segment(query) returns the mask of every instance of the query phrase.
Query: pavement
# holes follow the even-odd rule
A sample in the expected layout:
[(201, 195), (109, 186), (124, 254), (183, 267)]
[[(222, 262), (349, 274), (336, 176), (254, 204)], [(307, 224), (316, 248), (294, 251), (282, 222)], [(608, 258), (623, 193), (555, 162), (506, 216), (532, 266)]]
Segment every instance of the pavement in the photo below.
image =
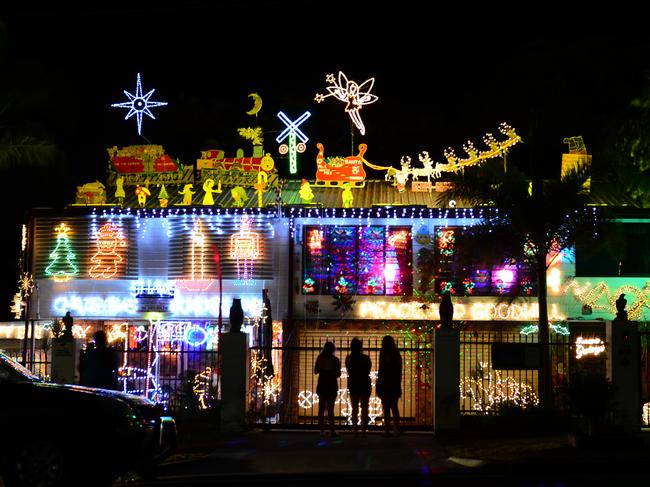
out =
[(562, 480), (563, 485), (592, 485), (605, 478), (612, 480), (624, 478), (634, 483), (650, 481), (650, 431), (633, 438), (609, 438), (593, 443), (576, 446), (570, 434), (555, 433), (501, 437), (482, 435), (480, 431), (464, 431), (436, 436), (431, 432), (406, 432), (397, 437), (384, 437), (381, 432), (369, 432), (366, 438), (355, 438), (351, 432), (341, 431), (337, 437), (321, 436), (314, 430), (252, 430), (237, 434), (222, 434), (210, 441), (181, 445), (178, 452), (159, 467), (153, 479), (143, 479), (133, 475), (122, 477), (121, 482), (134, 486), (209, 485), (269, 484), (288, 485), (347, 483), (358, 485), (384, 483), (429, 483), (435, 481), (437, 485), (467, 485), (476, 483), (480, 479), (482, 485), (536, 485), (543, 480), (551, 482)]

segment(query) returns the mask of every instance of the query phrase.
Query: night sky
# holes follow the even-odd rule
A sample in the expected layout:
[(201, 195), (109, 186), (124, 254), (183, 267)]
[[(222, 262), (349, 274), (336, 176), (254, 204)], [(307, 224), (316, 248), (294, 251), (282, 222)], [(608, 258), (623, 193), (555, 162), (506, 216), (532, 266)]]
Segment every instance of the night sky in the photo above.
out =
[[(499, 139), (498, 124), (506, 120), (525, 140), (510, 152), (509, 162), (526, 168), (535, 163), (548, 175), (559, 174), (563, 137), (582, 135), (589, 151), (602, 165), (612, 142), (608, 136), (621, 119), (631, 99), (640, 94), (650, 63), (650, 38), (641, 13), (628, 12), (557, 9), (539, 4), (522, 6), (525, 12), (503, 11), (505, 4), (482, 10), (423, 7), (420, 2), (400, 1), (378, 9), (373, 2), (199, 1), (177, 2), (178, 7), (147, 7), (155, 2), (89, 2), (79, 9), (55, 4), (40, 10), (0, 7), (0, 74), (2, 105), (11, 107), (0, 115), (0, 131), (11, 125), (51, 136), (64, 152), (57, 165), (36, 171), (5, 170), (2, 180), (25, 191), (16, 211), (12, 208), (1, 270), (0, 319), (9, 319), (9, 298), (15, 291), (16, 259), (23, 212), (31, 206), (59, 207), (73, 202), (76, 186), (106, 177), (108, 147), (150, 143), (163, 145), (168, 154), (186, 164), (193, 163), (204, 149), (222, 149), (231, 157), (240, 146), (249, 156), (252, 144), (237, 135), (236, 128), (259, 125), (265, 132), (265, 151), (273, 153), (282, 175), (288, 177), (287, 164), (279, 159), (275, 137), (284, 127), (275, 115), (281, 110), (294, 119), (308, 109), (313, 116), (300, 127), (311, 139), (299, 162), (302, 177), (315, 178), (316, 141), (325, 144), (326, 155), (349, 155), (351, 148), (350, 123), (343, 104), (330, 97), (318, 105), (314, 100), (315, 93), (326, 93), (325, 75), (341, 71), (358, 83), (375, 76), (373, 92), (380, 100), (360, 110), (367, 132), (364, 137), (355, 131), (354, 144), (367, 143), (366, 159), (377, 165), (399, 167), (400, 156), (409, 155), (416, 163), (418, 153), (426, 149), (435, 161), (445, 162), (442, 151), (449, 146), (462, 155), (462, 144), (469, 139), (482, 150), (482, 135), (492, 131)], [(138, 71), (145, 91), (156, 89), (151, 99), (170, 103), (153, 111), (156, 121), (144, 116), (141, 137), (137, 134), (135, 117), (125, 121), (126, 110), (109, 106), (126, 100), (123, 90), (134, 93)], [(260, 94), (264, 105), (257, 118), (245, 114), (252, 106), (251, 92)], [(383, 173), (369, 172), (370, 177), (383, 178)]]

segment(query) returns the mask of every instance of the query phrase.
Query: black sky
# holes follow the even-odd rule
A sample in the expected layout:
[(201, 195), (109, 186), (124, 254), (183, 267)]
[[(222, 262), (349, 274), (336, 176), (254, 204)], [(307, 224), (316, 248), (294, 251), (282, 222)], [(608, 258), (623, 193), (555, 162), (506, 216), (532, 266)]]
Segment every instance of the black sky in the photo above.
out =
[[(607, 151), (607, 136), (632, 98), (640, 93), (650, 62), (650, 40), (642, 13), (558, 8), (540, 4), (521, 5), (522, 12), (496, 3), (491, 9), (437, 8), (422, 2), (401, 1), (377, 7), (375, 2), (189, 1), (165, 7), (153, 2), (91, 2), (76, 8), (55, 4), (39, 9), (0, 7), (5, 33), (1, 48), (2, 94), (13, 101), (5, 122), (26, 126), (52, 136), (66, 154), (57, 167), (30, 174), (35, 190), (23, 197), (20, 206), (60, 206), (73, 201), (76, 185), (106, 177), (106, 147), (148, 143), (162, 144), (170, 155), (189, 165), (203, 149), (220, 148), (232, 157), (239, 146), (250, 152), (250, 143), (236, 135), (236, 128), (258, 124), (265, 130), (265, 150), (277, 156), (276, 133), (284, 127), (275, 116), (280, 109), (293, 118), (310, 109), (312, 116), (302, 127), (311, 140), (301, 160), (302, 177), (315, 178), (315, 142), (323, 142), (328, 155), (348, 155), (351, 143), (349, 121), (341, 103), (330, 98), (318, 105), (313, 95), (326, 89), (325, 75), (341, 70), (358, 82), (374, 76), (378, 102), (361, 110), (368, 135), (355, 134), (355, 143), (368, 143), (367, 159), (375, 164), (399, 166), (399, 157), (427, 150), (434, 160), (444, 162), (443, 150), (450, 145), (460, 154), (462, 145), (469, 138), (481, 149), (481, 136), (505, 121), (517, 129), (526, 144), (512, 150), (509, 160), (526, 167), (534, 160), (548, 175), (559, 171), (564, 136), (582, 135), (595, 160)], [(138, 137), (134, 118), (124, 121), (125, 111), (109, 105), (126, 100), (122, 90), (134, 92), (137, 72), (141, 72), (144, 91), (156, 88), (153, 99), (170, 103), (153, 111), (158, 119), (143, 118), (143, 138)], [(244, 113), (251, 108), (250, 92), (260, 93), (264, 104), (257, 121)], [(13, 283), (13, 269), (3, 269), (3, 280)], [(15, 180), (25, 172), (11, 171), (4, 179)]]

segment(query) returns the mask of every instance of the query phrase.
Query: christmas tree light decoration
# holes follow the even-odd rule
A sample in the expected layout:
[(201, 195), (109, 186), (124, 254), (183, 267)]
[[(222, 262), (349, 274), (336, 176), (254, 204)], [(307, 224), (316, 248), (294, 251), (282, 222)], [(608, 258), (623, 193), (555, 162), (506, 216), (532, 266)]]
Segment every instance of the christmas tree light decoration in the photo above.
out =
[(241, 281), (251, 281), (254, 269), (253, 264), (260, 255), (260, 238), (258, 233), (251, 231), (251, 219), (245, 216), (241, 221), (241, 226), (239, 231), (231, 236), (230, 241), (230, 250), (231, 258), (236, 261), (237, 271), (237, 279)]
[(116, 275), (123, 260), (122, 255), (126, 246), (126, 242), (119, 229), (114, 223), (106, 223), (98, 230), (96, 244), (97, 250), (90, 260), (93, 265), (89, 271), (89, 276), (93, 279), (110, 279)]
[(156, 89), (153, 89), (143, 95), (140, 73), (137, 73), (136, 93), (133, 95), (125, 90), (123, 91), (129, 100), (128, 102), (116, 103), (112, 104), (111, 107), (127, 108), (130, 110), (125, 117), (125, 121), (134, 115), (136, 116), (138, 130), (138, 134), (141, 135), (142, 117), (143, 113), (155, 120), (155, 117), (149, 108), (164, 106), (168, 104), (167, 102), (163, 102), (151, 101), (150, 98)]
[[(55, 228), (56, 234), (56, 245), (54, 249), (49, 255), (51, 262), (45, 270), (45, 274), (57, 282), (63, 282), (78, 274), (78, 269), (74, 262), (76, 257), (70, 248), (68, 233), (71, 229), (64, 223), (61, 224)], [(59, 261), (64, 258), (64, 262)]]
[(591, 355), (592, 356), (597, 356), (604, 352), (605, 352), (605, 345), (601, 338), (585, 338), (580, 336), (577, 337), (575, 342), (576, 350), (576, 358), (580, 359), (585, 356)]
[(326, 98), (332, 96), (338, 100), (346, 103), (345, 112), (349, 114), (350, 118), (361, 134), (365, 136), (365, 127), (363, 123), (359, 112), (363, 106), (371, 104), (378, 100), (377, 96), (370, 93), (374, 85), (375, 78), (371, 78), (360, 84), (352, 80), (348, 80), (347, 76), (341, 71), (338, 72), (338, 82), (332, 73), (326, 76), (326, 80), (331, 86), (326, 87), (328, 94), (324, 95), (320, 94), (316, 94), (315, 101), (320, 103)]
[[(277, 115), (280, 120), (284, 123), (286, 127), (276, 138), (276, 143), (282, 143), (287, 137), (289, 142), (288, 147), (285, 145), (280, 146), (280, 153), (283, 154), (289, 153), (290, 169), (290, 174), (296, 174), (297, 170), (297, 152), (303, 152), (307, 149), (305, 145), (309, 139), (298, 127), (308, 119), (311, 115), (310, 111), (306, 111), (294, 121), (290, 120), (281, 110)], [(296, 145), (296, 137), (302, 142)]]

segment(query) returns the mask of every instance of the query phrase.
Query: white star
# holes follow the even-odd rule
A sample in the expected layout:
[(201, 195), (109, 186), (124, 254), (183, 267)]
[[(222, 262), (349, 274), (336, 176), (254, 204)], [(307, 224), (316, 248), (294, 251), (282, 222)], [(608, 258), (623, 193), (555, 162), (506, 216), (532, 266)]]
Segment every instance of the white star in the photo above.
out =
[(110, 105), (113, 107), (129, 108), (130, 109), (125, 118), (125, 120), (136, 114), (138, 129), (138, 134), (141, 135), (142, 115), (143, 113), (155, 120), (155, 117), (149, 108), (160, 106), (164, 106), (168, 104), (167, 102), (150, 101), (149, 99), (155, 91), (155, 88), (143, 95), (142, 90), (140, 74), (138, 72), (137, 77), (136, 94), (134, 95), (124, 90), (125, 94), (129, 100), (128, 102), (118, 103)]

